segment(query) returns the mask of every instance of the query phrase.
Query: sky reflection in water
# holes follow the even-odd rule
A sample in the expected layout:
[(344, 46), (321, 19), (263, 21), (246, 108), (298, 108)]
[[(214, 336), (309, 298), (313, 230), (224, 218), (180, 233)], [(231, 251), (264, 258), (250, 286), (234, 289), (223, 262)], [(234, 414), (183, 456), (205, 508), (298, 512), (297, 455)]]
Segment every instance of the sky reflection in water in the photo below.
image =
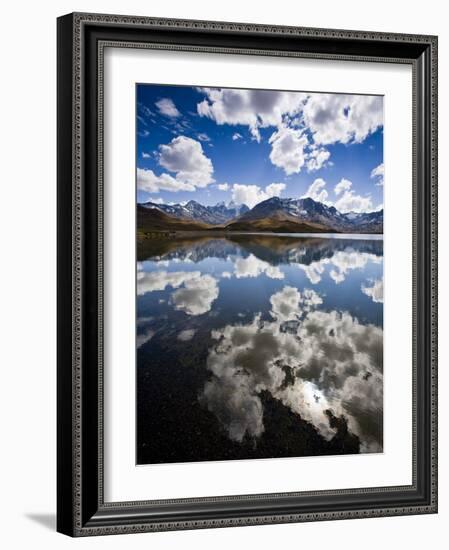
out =
[[(382, 451), (383, 376), (382, 371), (383, 332), (383, 240), (364, 240), (235, 235), (227, 238), (197, 238), (147, 241), (139, 246), (137, 273), (138, 463), (265, 457), (288, 456)], [(301, 421), (304, 431), (302, 446), (297, 446), (286, 436), (282, 439), (284, 416), (290, 422)], [(279, 442), (267, 434), (269, 419), (276, 418)], [(168, 443), (178, 429), (184, 434), (177, 438), (178, 444)], [(165, 459), (156, 449), (170, 448)], [(281, 412), (270, 412), (281, 403)], [(167, 373), (173, 368), (173, 380)]]

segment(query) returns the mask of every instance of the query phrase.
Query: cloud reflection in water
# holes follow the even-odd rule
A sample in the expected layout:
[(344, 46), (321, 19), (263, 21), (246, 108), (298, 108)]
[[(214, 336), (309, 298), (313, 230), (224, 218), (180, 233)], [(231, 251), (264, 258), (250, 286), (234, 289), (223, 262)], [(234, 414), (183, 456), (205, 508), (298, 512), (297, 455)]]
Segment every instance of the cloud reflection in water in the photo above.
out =
[[(382, 277), (383, 241), (234, 235), (227, 237), (177, 239), (145, 243), (158, 250), (151, 255), (142, 253), (137, 272), (138, 316), (137, 346), (151, 366), (151, 353), (166, 349), (174, 351), (170, 361), (180, 360), (184, 373), (188, 372), (184, 356), (199, 369), (195, 375), (197, 382), (191, 401), (198, 399), (203, 413), (214, 419), (215, 434), (220, 424), (227, 445), (247, 445), (249, 441), (263, 440), (267, 430), (267, 407), (273, 409), (266, 396), (290, 410), (295, 423), (300, 418), (315, 428), (321, 441), (333, 443), (345, 424), (362, 452), (380, 452), (383, 444), (383, 338), (382, 321), (383, 281)], [(186, 430), (189, 425), (188, 410), (184, 409), (180, 421)], [(160, 318), (164, 318), (164, 330), (160, 330)], [(168, 405), (172, 415), (179, 414)]]
[[(382, 437), (379, 416), (382, 406), (382, 329), (373, 325), (363, 325), (347, 313), (318, 311), (314, 309), (320, 304), (320, 298), (315, 292), (307, 290), (301, 292), (291, 287), (285, 287), (271, 297), (273, 321), (264, 321), (257, 314), (251, 323), (228, 325), (211, 333), (216, 342), (209, 352), (207, 365), (213, 376), (205, 385), (202, 397), (204, 403), (226, 429), (231, 440), (242, 441), (245, 436), (258, 437), (263, 433), (263, 409), (259, 393), (265, 390), (307, 421), (312, 423), (322, 436), (328, 440), (336, 434), (336, 427), (332, 427), (326, 411), (331, 410), (334, 416), (346, 418), (349, 430), (360, 438), (362, 451), (377, 452), (382, 449)], [(285, 385), (286, 369), (291, 369), (293, 382)]]

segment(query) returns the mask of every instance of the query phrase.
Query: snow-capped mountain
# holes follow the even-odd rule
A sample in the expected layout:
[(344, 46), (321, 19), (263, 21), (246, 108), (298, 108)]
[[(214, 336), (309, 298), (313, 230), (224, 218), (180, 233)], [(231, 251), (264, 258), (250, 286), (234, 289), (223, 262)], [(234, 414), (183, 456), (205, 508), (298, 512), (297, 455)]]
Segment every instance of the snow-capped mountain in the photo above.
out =
[(298, 199), (273, 197), (259, 203), (251, 209), (244, 205), (237, 205), (232, 202), (228, 204), (221, 202), (213, 206), (205, 206), (192, 199), (186, 204), (167, 205), (148, 202), (138, 206), (149, 211), (156, 210), (178, 220), (201, 223), (213, 227), (219, 227), (223, 229), (239, 231), (309, 232), (377, 233), (383, 233), (383, 210), (366, 213), (341, 213), (333, 206), (328, 206), (311, 198), (304, 198)]
[(240, 216), (238, 220), (239, 223), (272, 218), (283, 219), (292, 222), (303, 222), (317, 225), (334, 231), (343, 232), (370, 232), (377, 233), (382, 232), (383, 222), (383, 210), (367, 213), (341, 213), (333, 206), (329, 206), (309, 198), (296, 199), (273, 197), (258, 204), (251, 210), (245, 214)]
[(194, 200), (191, 200), (185, 204), (178, 204), (170, 205), (148, 202), (141, 205), (145, 208), (159, 210), (169, 215), (179, 219), (192, 220), (213, 225), (220, 225), (228, 222), (249, 211), (249, 208), (245, 205), (237, 205), (232, 201), (228, 204), (221, 202), (213, 206), (204, 206)]

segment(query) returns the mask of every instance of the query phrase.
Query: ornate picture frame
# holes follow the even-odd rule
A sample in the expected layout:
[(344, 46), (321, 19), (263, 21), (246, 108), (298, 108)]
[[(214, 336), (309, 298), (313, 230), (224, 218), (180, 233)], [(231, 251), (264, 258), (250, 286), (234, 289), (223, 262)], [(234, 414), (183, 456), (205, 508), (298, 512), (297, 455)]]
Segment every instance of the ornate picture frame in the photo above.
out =
[[(437, 513), (437, 37), (339, 30), (79, 13), (73, 13), (58, 19), (58, 375), (58, 472), (57, 531), (72, 536), (82, 536), (187, 529), (432, 513)], [(412, 67), (413, 143), (413, 267), (413, 330), (413, 385), (412, 481), (411, 485), (205, 497), (155, 500), (150, 493), (144, 501), (106, 502), (104, 498), (104, 373), (103, 348), (104, 274), (103, 129), (104, 49), (110, 47), (125, 48), (263, 56), (406, 64)]]

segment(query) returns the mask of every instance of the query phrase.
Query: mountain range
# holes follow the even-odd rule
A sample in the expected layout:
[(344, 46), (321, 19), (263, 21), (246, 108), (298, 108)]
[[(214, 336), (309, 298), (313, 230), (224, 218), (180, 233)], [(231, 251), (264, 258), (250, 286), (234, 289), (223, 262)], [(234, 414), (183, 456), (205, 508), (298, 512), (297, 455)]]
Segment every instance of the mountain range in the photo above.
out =
[(141, 204), (144, 208), (153, 209), (155, 208), (168, 215), (178, 219), (191, 220), (212, 225), (219, 225), (224, 224), (248, 212), (249, 208), (245, 205), (236, 205), (232, 200), (227, 206), (225, 202), (220, 202), (214, 206), (204, 206), (194, 200), (191, 200), (185, 204), (159, 204), (151, 202)]
[(266, 231), (284, 233), (326, 233), (330, 232), (345, 233), (383, 233), (383, 210), (366, 213), (341, 213), (333, 206), (328, 206), (311, 198), (303, 198), (299, 199), (272, 197), (255, 205), (252, 209), (245, 205), (237, 205), (232, 202), (228, 204), (221, 202), (213, 206), (205, 206), (192, 199), (186, 204), (167, 205), (150, 202), (138, 204), (137, 226), (142, 232), (166, 230), (171, 231), (194, 231), (213, 230), (262, 232)]

